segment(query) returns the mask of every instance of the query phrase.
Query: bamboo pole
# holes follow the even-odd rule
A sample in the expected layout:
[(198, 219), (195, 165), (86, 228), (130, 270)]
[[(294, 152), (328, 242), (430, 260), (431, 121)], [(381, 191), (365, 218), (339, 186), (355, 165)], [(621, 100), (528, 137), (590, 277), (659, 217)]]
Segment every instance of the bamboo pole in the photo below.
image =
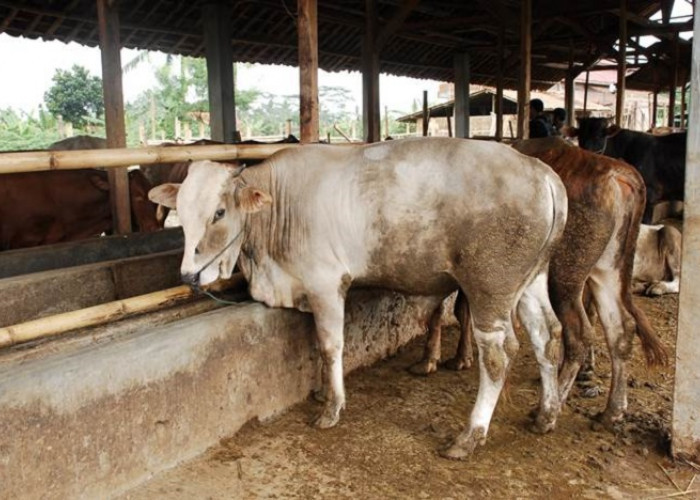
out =
[(280, 150), (291, 147), (299, 147), (299, 144), (272, 144), (234, 145), (230, 144), (162, 147), (154, 146), (139, 148), (78, 150), (70, 151), (43, 151), (0, 153), (0, 174), (19, 172), (92, 168), (97, 165), (104, 167), (120, 167), (126, 165), (138, 165), (203, 160), (265, 159)]
[(193, 292), (190, 287), (184, 285), (130, 298), (106, 303), (87, 308), (37, 319), (6, 327), (0, 329), (0, 348), (6, 347), (40, 338), (59, 335), (68, 331), (86, 327), (98, 325), (125, 318), (131, 315), (152, 311), (159, 308), (175, 304), (193, 296)]

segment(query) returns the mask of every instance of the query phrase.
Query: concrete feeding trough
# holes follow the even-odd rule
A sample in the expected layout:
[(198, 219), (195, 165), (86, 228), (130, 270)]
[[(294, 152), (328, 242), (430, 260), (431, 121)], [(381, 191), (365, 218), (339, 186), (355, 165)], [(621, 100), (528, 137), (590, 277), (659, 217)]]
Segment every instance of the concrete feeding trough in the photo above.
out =
[[(184, 460), (194, 457), (252, 419), (268, 419), (307, 397), (315, 387), (320, 367), (312, 316), (292, 310), (273, 309), (251, 301), (225, 306), (204, 297), (186, 303), (100, 326), (74, 331), (65, 337), (0, 349), (0, 483), (3, 495), (13, 498), (89, 498), (113, 496)], [(178, 283), (179, 249), (152, 254), (91, 263), (0, 279), (1, 326), (174, 286)], [(431, 312), (427, 299), (374, 290), (351, 290), (346, 308), (345, 372), (387, 357), (413, 338), (423, 333)]]

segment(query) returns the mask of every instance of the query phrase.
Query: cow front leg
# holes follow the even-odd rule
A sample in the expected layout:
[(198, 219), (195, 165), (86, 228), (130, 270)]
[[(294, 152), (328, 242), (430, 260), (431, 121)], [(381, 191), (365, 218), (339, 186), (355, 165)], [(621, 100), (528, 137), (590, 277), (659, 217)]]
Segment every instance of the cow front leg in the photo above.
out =
[(476, 402), (471, 414), (469, 427), (457, 436), (449, 446), (440, 452), (443, 457), (454, 459), (466, 459), (472, 454), (477, 445), (485, 443), (492, 415), (503, 387), (510, 360), (506, 347), (507, 330), (512, 328), (509, 312), (506, 317), (492, 325), (479, 328), (478, 322), (474, 322), (474, 333), (479, 355), (479, 387)]
[(345, 407), (345, 394), (343, 378), (343, 364), (342, 360), (344, 341), (344, 301), (338, 296), (334, 294), (320, 295), (309, 298), (316, 326), (317, 336), (323, 365), (322, 374), (323, 391), (325, 398), (323, 410), (314, 420), (312, 424), (319, 428), (329, 428), (334, 426), (339, 422), (340, 411)]
[(409, 371), (413, 374), (418, 375), (428, 375), (437, 371), (439, 360), (440, 362), (441, 350), (442, 318), (444, 310), (444, 300), (440, 302), (432, 313), (428, 323), (428, 333), (424, 350), (423, 357), (420, 361), (409, 367)]
[(460, 336), (457, 351), (454, 357), (445, 362), (445, 367), (451, 370), (457, 371), (470, 368), (473, 363), (473, 341), (470, 323), (470, 315), (469, 306), (466, 295), (460, 289), (455, 302), (454, 313), (458, 321), (460, 329)]

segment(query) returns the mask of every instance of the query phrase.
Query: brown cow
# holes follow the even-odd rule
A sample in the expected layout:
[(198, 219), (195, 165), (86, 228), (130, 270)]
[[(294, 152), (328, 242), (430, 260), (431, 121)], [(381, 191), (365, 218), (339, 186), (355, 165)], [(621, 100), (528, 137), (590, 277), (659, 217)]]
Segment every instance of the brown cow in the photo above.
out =
[[(112, 222), (108, 181), (106, 171), (92, 169), (14, 173), (0, 175), (0, 251), (83, 239), (112, 231)], [(153, 231), (160, 228), (155, 216), (156, 205), (148, 200), (148, 192), (151, 186), (140, 171), (133, 170), (129, 172), (129, 185), (133, 220), (139, 231)]]
[[(635, 245), (645, 204), (645, 187), (640, 174), (624, 162), (586, 151), (558, 138), (545, 138), (518, 142), (513, 146), (521, 152), (541, 160), (559, 174), (566, 188), (569, 201), (568, 217), (562, 241), (551, 259), (549, 279), (550, 299), (563, 328), (565, 355), (559, 378), (559, 392), (563, 405), (592, 341), (593, 331), (582, 302), (583, 286), (589, 285), (605, 332), (612, 362), (611, 390), (606, 409), (600, 418), (603, 423), (610, 424), (622, 418), (627, 406), (625, 361), (630, 355), (634, 333), (639, 336), (649, 364), (666, 363), (667, 355), (644, 314), (632, 302), (631, 285)], [(413, 368), (412, 372), (429, 373), (436, 370), (440, 354), (440, 329), (431, 324), (424, 360)], [(470, 339), (464, 336), (469, 330), (462, 327), (463, 333), (456, 359), (452, 361), (453, 366), (460, 368), (470, 365)], [(462, 321), (468, 320), (468, 310), (461, 313)]]

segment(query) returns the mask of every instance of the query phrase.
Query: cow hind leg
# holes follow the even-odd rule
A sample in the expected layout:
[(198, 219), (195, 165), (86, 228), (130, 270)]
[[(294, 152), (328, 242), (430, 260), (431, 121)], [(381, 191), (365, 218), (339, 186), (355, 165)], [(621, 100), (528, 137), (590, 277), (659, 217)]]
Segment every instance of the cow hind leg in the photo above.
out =
[(630, 356), (636, 329), (636, 321), (630, 312), (626, 308), (622, 300), (622, 290), (618, 272), (612, 271), (596, 270), (591, 277), (590, 283), (605, 335), (610, 355), (612, 368), (611, 387), (606, 409), (600, 416), (600, 421), (609, 426), (623, 417), (627, 407), (627, 385), (626, 362)]
[(514, 304), (499, 308), (491, 303), (492, 308), (487, 316), (493, 316), (495, 311), (501, 310), (501, 314), (488, 321), (481, 321), (480, 309), (475, 307), (472, 311), (473, 317), (472, 326), (479, 354), (479, 386), (476, 401), (471, 414), (469, 427), (457, 436), (450, 445), (440, 452), (443, 457), (454, 459), (466, 459), (471, 455), (477, 445), (485, 443), (490, 422), (504, 384), (507, 371), (512, 357), (517, 346), (509, 345), (508, 338), (514, 338), (513, 327), (510, 316)]
[(539, 410), (536, 415), (533, 428), (534, 432), (543, 433), (550, 431), (554, 428), (560, 408), (557, 377), (557, 370), (562, 328), (550, 304), (547, 285), (547, 274), (541, 272), (525, 290), (518, 304), (518, 317), (531, 338), (540, 371), (542, 387)]

